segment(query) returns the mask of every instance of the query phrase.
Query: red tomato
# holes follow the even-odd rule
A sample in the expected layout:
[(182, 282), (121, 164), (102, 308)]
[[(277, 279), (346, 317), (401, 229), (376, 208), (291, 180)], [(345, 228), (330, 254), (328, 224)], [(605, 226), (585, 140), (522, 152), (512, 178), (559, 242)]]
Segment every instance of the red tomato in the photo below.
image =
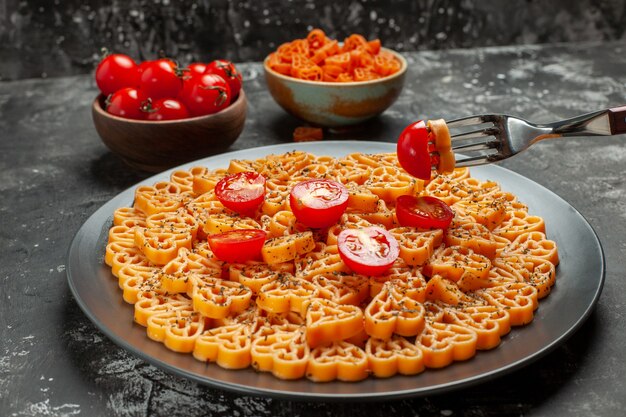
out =
[(256, 209), (261, 205), (264, 200), (265, 192), (265, 177), (259, 173), (253, 172), (241, 172), (227, 176), (220, 180), (215, 187), (215, 193), (220, 202), (226, 207), (232, 210), (245, 215), (253, 214)]
[(146, 114), (142, 111), (142, 107), (147, 98), (138, 89), (129, 87), (119, 90), (107, 98), (105, 110), (109, 113), (118, 116), (131, 119), (144, 119)]
[(137, 67), (138, 77), (138, 84), (140, 81), (141, 75), (145, 69), (149, 67), (155, 61), (147, 60), (149, 61), (144, 61), (140, 63)]
[(198, 77), (191, 77), (189, 85), (184, 88), (179, 97), (187, 107), (192, 116), (198, 116), (216, 113), (229, 105), (231, 95), (229, 86), (223, 78), (214, 74), (204, 74)]
[(192, 63), (187, 66), (188, 71), (188, 75), (189, 74), (193, 76), (197, 75), (201, 75), (205, 73), (207, 66), (206, 64), (202, 63)]
[(147, 113), (146, 119), (155, 121), (166, 120), (175, 120), (188, 118), (189, 114), (186, 108), (179, 100), (169, 98), (165, 99), (159, 99), (148, 105), (143, 107), (142, 110)]
[(344, 212), (348, 204), (349, 193), (344, 185), (334, 181), (322, 179), (313, 179), (298, 183), (292, 189), (290, 195), (290, 205), (292, 210), (298, 221), (311, 228), (320, 228), (330, 226), (336, 223)]
[(261, 251), (266, 238), (265, 231), (257, 229), (237, 229), (223, 233), (210, 235), (206, 238), (212, 251), (218, 259), (226, 262), (237, 263), (260, 259), (261, 255)]
[(222, 60), (216, 60), (206, 65), (206, 73), (216, 74), (220, 76), (228, 83), (231, 90), (231, 96), (233, 101), (237, 97), (241, 89), (243, 83), (241, 74), (230, 61)]
[(354, 272), (358, 274), (372, 276), (380, 275), (390, 268), (397, 258), (399, 254), (399, 245), (396, 239), (385, 229), (377, 226), (356, 229), (345, 229), (338, 235), (338, 248), (340, 256), (346, 265)]
[(402, 195), (396, 199), (396, 215), (401, 225), (426, 229), (444, 229), (449, 226), (455, 214), (446, 203), (436, 197), (430, 196), (422, 196)]
[(105, 57), (98, 65), (95, 72), (95, 77), (98, 87), (102, 93), (106, 96), (110, 95), (123, 88), (130, 87), (138, 87), (138, 82), (137, 65), (129, 56), (122, 54), (112, 54)]
[(437, 164), (437, 160), (431, 156), (430, 152), (434, 151), (434, 145), (429, 142), (429, 132), (424, 121), (420, 120), (406, 127), (400, 135), (397, 145), (397, 157), (400, 164), (409, 174), (420, 179), (427, 180), (431, 179), (431, 166)]
[(144, 67), (140, 77), (140, 88), (145, 95), (155, 100), (162, 98), (172, 98), (177, 97), (182, 87), (182, 79), (179, 77), (176, 63), (169, 59), (159, 59), (155, 61), (152, 61)]

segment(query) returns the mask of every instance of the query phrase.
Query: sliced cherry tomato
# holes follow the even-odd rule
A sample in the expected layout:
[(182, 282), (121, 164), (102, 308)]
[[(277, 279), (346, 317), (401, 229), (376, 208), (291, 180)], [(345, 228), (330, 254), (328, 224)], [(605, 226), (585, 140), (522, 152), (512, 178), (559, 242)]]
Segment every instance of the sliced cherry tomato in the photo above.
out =
[(186, 108), (179, 100), (168, 98), (166, 99), (159, 99), (153, 102), (151, 101), (146, 105), (142, 107), (142, 111), (147, 113), (146, 119), (149, 120), (159, 121), (164, 120), (175, 120), (188, 118), (189, 114)]
[(397, 144), (397, 157), (400, 164), (409, 174), (420, 179), (427, 180), (431, 179), (431, 166), (437, 164), (437, 161), (430, 156), (434, 149), (434, 145), (429, 144), (430, 137), (429, 132), (424, 121), (420, 120), (406, 127), (400, 135)]
[(340, 256), (346, 265), (354, 272), (358, 274), (372, 276), (380, 275), (390, 268), (399, 255), (399, 245), (396, 239), (386, 230), (377, 226), (355, 229), (345, 229), (338, 235), (338, 248)]
[(179, 72), (176, 63), (169, 59), (159, 59), (151, 62), (143, 68), (140, 78), (140, 88), (145, 95), (155, 100), (162, 98), (172, 98), (177, 97), (182, 87), (182, 80), (179, 76)]
[(105, 110), (109, 113), (118, 116), (131, 119), (145, 119), (145, 114), (141, 109), (147, 98), (138, 89), (129, 87), (119, 90), (107, 98)]
[(349, 193), (344, 185), (334, 181), (322, 179), (313, 179), (298, 183), (292, 189), (290, 195), (290, 203), (291, 209), (298, 221), (311, 228), (320, 228), (330, 226), (336, 223), (347, 208)]
[(264, 199), (265, 193), (265, 177), (259, 173), (253, 172), (240, 172), (221, 179), (215, 186), (215, 193), (220, 202), (226, 207), (232, 210), (245, 215), (250, 215), (260, 206)]
[(218, 75), (212, 74), (204, 74), (198, 77), (191, 76), (190, 84), (183, 89), (179, 97), (187, 107), (192, 116), (198, 116), (216, 113), (229, 105), (231, 95), (230, 88), (226, 81)]
[(137, 64), (129, 56), (122, 54), (112, 54), (105, 57), (98, 65), (95, 72), (96, 82), (101, 92), (106, 96), (110, 95), (123, 88), (138, 86), (138, 81)]
[(450, 224), (455, 214), (446, 203), (436, 197), (430, 196), (422, 196), (402, 195), (396, 199), (396, 215), (401, 225), (426, 229), (446, 229)]
[(261, 258), (261, 251), (266, 238), (266, 232), (258, 229), (237, 229), (218, 234), (210, 235), (206, 238), (210, 247), (217, 258), (223, 261), (233, 263), (239, 263), (251, 260), (257, 260)]
[(205, 73), (215, 74), (220, 76), (228, 83), (231, 90), (231, 96), (233, 101), (237, 97), (241, 89), (243, 81), (241, 74), (237, 69), (232, 62), (225, 60), (215, 60), (207, 65)]

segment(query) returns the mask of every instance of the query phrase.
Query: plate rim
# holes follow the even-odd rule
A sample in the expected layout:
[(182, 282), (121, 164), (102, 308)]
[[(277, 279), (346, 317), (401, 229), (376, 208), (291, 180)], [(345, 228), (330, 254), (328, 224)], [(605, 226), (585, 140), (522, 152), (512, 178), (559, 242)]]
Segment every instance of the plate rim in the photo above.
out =
[[(389, 147), (388, 152), (393, 152), (393, 143), (377, 141), (343, 140), (331, 140), (320, 142), (285, 143), (262, 146), (233, 151), (198, 159), (172, 168), (144, 179), (120, 192), (96, 209), (81, 225), (73, 237), (66, 253), (66, 274), (68, 285), (75, 301), (90, 321), (116, 345), (156, 367), (165, 370), (171, 374), (188, 379), (203, 385), (246, 395), (262, 396), (299, 401), (327, 401), (331, 402), (374, 401), (418, 397), (455, 391), (492, 380), (529, 365), (543, 357), (563, 343), (579, 329), (593, 312), (602, 293), (606, 276), (606, 259), (603, 246), (595, 230), (586, 218), (570, 203), (546, 187), (514, 171), (500, 166), (495, 167), (525, 181), (529, 181), (552, 197), (568, 205), (582, 220), (584, 225), (591, 233), (600, 256), (600, 266), (598, 283), (590, 303), (574, 323), (554, 340), (532, 354), (508, 364), (486, 372), (457, 380), (430, 386), (423, 388), (369, 393), (335, 393), (293, 392), (247, 385), (200, 376), (155, 357), (133, 346), (100, 321), (82, 298), (76, 286), (74, 273), (71, 260), (78, 247), (82, 232), (88, 224), (96, 221), (114, 201), (121, 198), (130, 191), (143, 184), (151, 184), (177, 170), (186, 169), (220, 158), (237, 159), (237, 155), (259, 152), (259, 157), (268, 155), (279, 149), (283, 152), (319, 146), (356, 145)], [(334, 381), (330, 384), (356, 384), (352, 382)], [(112, 218), (112, 212), (106, 216), (107, 220)], [(386, 380), (403, 377), (399, 375)], [(98, 254), (98, 259), (103, 257)]]

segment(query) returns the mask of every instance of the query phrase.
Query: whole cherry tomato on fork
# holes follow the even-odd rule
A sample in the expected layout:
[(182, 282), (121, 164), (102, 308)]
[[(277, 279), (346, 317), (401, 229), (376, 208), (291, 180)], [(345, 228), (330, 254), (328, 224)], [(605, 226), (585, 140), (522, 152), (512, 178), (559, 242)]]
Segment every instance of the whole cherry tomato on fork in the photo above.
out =
[(215, 187), (215, 194), (219, 201), (226, 207), (241, 214), (250, 215), (261, 205), (264, 200), (265, 192), (265, 177), (257, 172), (247, 171), (230, 175), (220, 180)]
[(298, 183), (292, 189), (290, 195), (290, 203), (291, 209), (298, 221), (311, 228), (320, 228), (330, 226), (336, 223), (347, 208), (349, 193), (344, 185), (334, 181), (322, 179), (313, 179)]
[(422, 196), (402, 195), (396, 199), (396, 215), (401, 225), (426, 229), (446, 229), (450, 224), (455, 214), (446, 203), (436, 197), (430, 196)]
[(352, 271), (358, 274), (372, 276), (380, 275), (390, 268), (399, 255), (399, 245), (396, 239), (385, 229), (377, 226), (354, 229), (345, 229), (341, 231), (338, 237), (338, 249), (342, 260)]
[(207, 241), (212, 251), (218, 259), (226, 262), (235, 263), (240, 263), (252, 260), (260, 259), (262, 248), (266, 238), (265, 231), (258, 229), (237, 229), (221, 233), (207, 236)]

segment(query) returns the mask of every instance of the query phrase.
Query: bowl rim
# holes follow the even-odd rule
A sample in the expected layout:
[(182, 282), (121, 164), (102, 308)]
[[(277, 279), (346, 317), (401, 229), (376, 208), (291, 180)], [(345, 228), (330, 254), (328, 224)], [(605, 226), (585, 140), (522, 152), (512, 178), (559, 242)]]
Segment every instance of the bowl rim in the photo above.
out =
[(396, 51), (389, 48), (381, 47), (382, 50), (392, 53), (401, 63), (401, 69), (394, 74), (373, 80), (362, 81), (340, 82), (318, 81), (313, 81), (305, 80), (281, 74), (275, 71), (268, 66), (268, 62), (271, 54), (265, 57), (263, 61), (263, 67), (265, 71), (278, 78), (287, 81), (308, 85), (329, 86), (343, 88), (355, 86), (361, 86), (389, 81), (402, 76), (406, 73), (408, 66), (407, 62), (403, 55)]
[(246, 96), (243, 87), (239, 93), (236, 100), (227, 107), (218, 112), (206, 115), (184, 118), (185, 119), (165, 120), (146, 120), (125, 118), (106, 112), (100, 103), (106, 97), (101, 93), (97, 95), (92, 104), (92, 108), (95, 112), (104, 117), (119, 121), (141, 125), (174, 125), (194, 121), (201, 121), (209, 119), (219, 115), (222, 116), (230, 112), (234, 112), (238, 107), (245, 106)]

